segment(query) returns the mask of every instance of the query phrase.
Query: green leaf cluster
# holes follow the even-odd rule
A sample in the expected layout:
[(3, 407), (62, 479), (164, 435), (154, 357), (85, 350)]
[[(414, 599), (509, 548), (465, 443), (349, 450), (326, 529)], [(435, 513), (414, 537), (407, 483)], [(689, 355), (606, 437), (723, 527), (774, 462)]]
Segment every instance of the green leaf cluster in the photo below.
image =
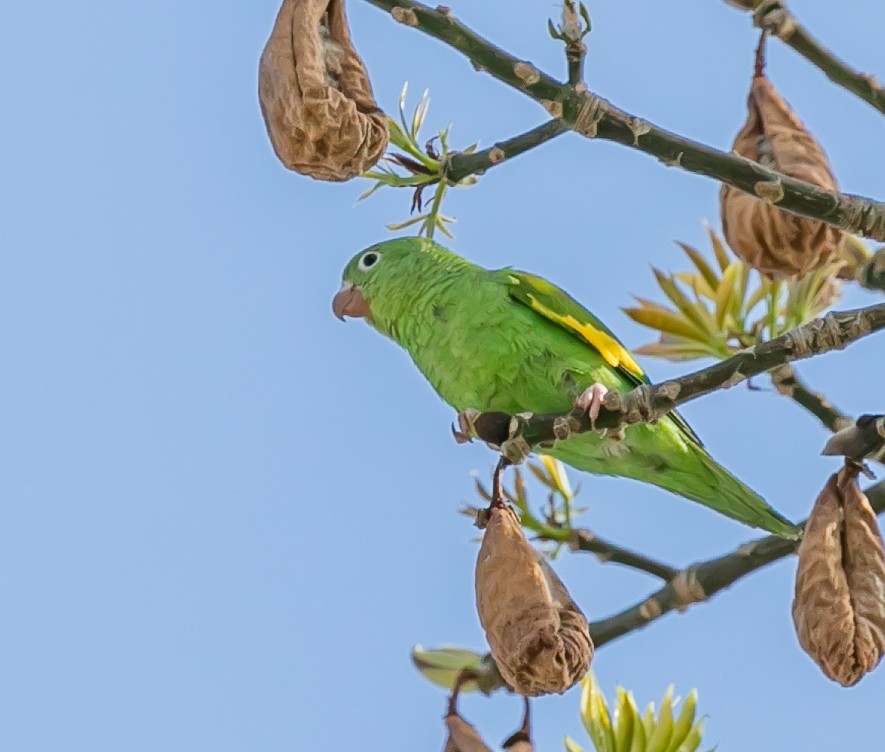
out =
[[(581, 709), (580, 713), (583, 724), (597, 752), (694, 752), (700, 747), (705, 719), (696, 720), (697, 693), (694, 689), (685, 700), (679, 713), (674, 712), (681, 698), (674, 698), (672, 684), (666, 691), (656, 715), (653, 702), (640, 714), (632, 693), (617, 686), (617, 700), (611, 713), (605, 698), (592, 672), (589, 672), (582, 682)], [(583, 752), (583, 748), (569, 737), (565, 737), (566, 752)]]
[[(387, 225), (388, 229), (396, 231), (417, 225), (417, 234), (432, 238), (436, 229), (448, 237), (454, 237), (447, 226), (456, 220), (441, 213), (442, 202), (449, 187), (471, 185), (477, 181), (471, 176), (457, 183), (453, 183), (446, 178), (446, 170), (449, 159), (455, 152), (450, 148), (449, 141), (450, 124), (422, 147), (419, 143), (420, 133), (429, 109), (429, 96), (426, 90), (415, 108), (411, 118), (407, 118), (405, 110), (408, 84), (404, 84), (399, 100), (399, 122), (388, 116), (389, 142), (401, 152), (390, 152), (373, 169), (363, 173), (363, 177), (375, 180), (374, 184), (357, 199), (366, 199), (381, 187), (404, 188), (413, 188), (415, 192), (412, 204), (412, 216), (405, 221)], [(423, 191), (429, 186), (436, 186), (424, 212)], [(477, 148), (475, 144), (457, 153), (471, 153)], [(404, 175), (389, 165), (395, 165), (405, 170)], [(434, 145), (435, 140), (439, 142), (439, 149)]]
[(772, 280), (758, 273), (732, 254), (719, 236), (707, 226), (714, 259), (710, 261), (694, 247), (679, 243), (693, 267), (688, 271), (669, 274), (653, 267), (656, 281), (666, 300), (664, 304), (641, 297), (636, 298), (638, 305), (623, 310), (635, 321), (660, 333), (658, 341), (637, 348), (637, 353), (681, 361), (705, 357), (726, 358), (738, 351), (779, 335), (814, 318), (839, 299), (842, 283), (837, 274), (845, 261), (840, 260), (799, 280), (784, 281)]

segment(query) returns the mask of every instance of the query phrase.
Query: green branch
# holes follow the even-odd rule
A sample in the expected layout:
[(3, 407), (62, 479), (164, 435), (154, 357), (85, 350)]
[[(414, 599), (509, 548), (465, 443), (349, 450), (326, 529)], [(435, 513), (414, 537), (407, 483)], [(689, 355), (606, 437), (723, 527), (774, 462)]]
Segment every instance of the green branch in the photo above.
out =
[(612, 543), (597, 536), (588, 530), (584, 529), (574, 529), (567, 539), (571, 550), (589, 552), (595, 554), (600, 561), (617, 563), (653, 575), (667, 582), (671, 580), (678, 574), (679, 570), (643, 555)]
[(793, 368), (786, 364), (770, 372), (772, 383), (780, 394), (791, 398), (819, 419), (827, 429), (834, 432), (852, 423), (852, 419), (830, 403), (823, 394), (813, 391), (799, 379)]
[(554, 117), (562, 119), (566, 126), (587, 137), (614, 141), (648, 154), (667, 164), (718, 180), (764, 200), (784, 210), (831, 224), (849, 232), (885, 241), (885, 204), (859, 196), (826, 191), (809, 183), (789, 177), (739, 156), (723, 152), (675, 134), (623, 111), (587, 90), (584, 83), (573, 86), (561, 83), (528, 62), (520, 60), (477, 34), (456, 20), (449, 9), (441, 7), (437, 10), (412, 0), (366, 0), (372, 4), (390, 12), (396, 20), (445, 42), (466, 56), (477, 70), (484, 71), (542, 104)]
[(444, 168), (445, 180), (454, 184), (471, 175), (482, 174), (488, 169), (540, 145), (551, 139), (568, 131), (568, 127), (559, 120), (554, 119), (515, 137), (497, 143), (488, 148), (470, 153), (456, 153), (451, 156)]

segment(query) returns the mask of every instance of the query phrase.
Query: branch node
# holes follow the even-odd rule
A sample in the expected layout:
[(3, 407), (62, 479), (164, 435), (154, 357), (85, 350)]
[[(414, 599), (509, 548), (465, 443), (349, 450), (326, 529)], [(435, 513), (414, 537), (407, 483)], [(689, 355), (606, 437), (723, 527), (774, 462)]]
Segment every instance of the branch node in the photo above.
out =
[(552, 100), (542, 99), (540, 102), (547, 112), (554, 118), (561, 119), (563, 115), (563, 107), (562, 102)]
[(414, 10), (410, 8), (405, 8), (397, 6), (392, 9), (391, 12), (392, 17), (397, 21), (405, 25), (412, 27), (417, 27), (419, 24), (417, 16)]
[(597, 96), (588, 92), (583, 95), (580, 109), (574, 123), (573, 128), (575, 131), (589, 138), (594, 138), (597, 134), (598, 124), (606, 114), (607, 110), (607, 103)]
[(646, 621), (651, 621), (659, 617), (663, 612), (661, 605), (657, 599), (652, 596), (639, 607), (639, 615)]
[(785, 194), (783, 184), (780, 178), (768, 181), (759, 181), (754, 184), (753, 189), (757, 196), (767, 203), (772, 204), (776, 204), (783, 200)]
[(664, 165), (670, 167), (672, 166), (681, 167), (681, 162), (684, 154), (685, 153), (681, 151), (677, 153), (676, 157), (672, 159), (665, 157), (659, 157), (658, 161)]
[(496, 145), (489, 152), (488, 158), (490, 163), (495, 164), (499, 163), (505, 160), (506, 155), (503, 149)]
[(787, 332), (786, 335), (788, 342), (786, 346), (791, 351), (790, 360), (802, 359), (810, 356), (813, 352), (808, 334), (809, 328), (805, 326), (801, 326)]
[(523, 436), (519, 435), (515, 437), (505, 440), (501, 446), (501, 454), (512, 464), (517, 465), (522, 463), (531, 455), (532, 448)]
[(673, 579), (671, 583), (676, 597), (676, 608), (681, 612), (686, 610), (690, 605), (707, 599), (707, 596), (697, 576), (697, 571), (695, 567), (690, 567), (680, 571)]
[(441, 5), (436, 6), (436, 12), (445, 18), (450, 22), (454, 22), (454, 18), (452, 10), (449, 6)]
[(521, 61), (513, 64), (513, 69), (514, 73), (527, 87), (537, 83), (541, 80), (541, 76), (538, 70), (531, 64), (527, 62)]
[(798, 23), (786, 7), (778, 0), (771, 0), (759, 4), (754, 14), (754, 23), (758, 28), (769, 31), (785, 42), (797, 31)]
[(721, 389), (728, 389), (733, 387), (747, 379), (748, 377), (740, 372), (740, 366), (725, 380), (721, 383)]
[(885, 86), (879, 81), (877, 77), (869, 73), (861, 73), (860, 77), (865, 81), (872, 91), (879, 93), (885, 92)]
[(832, 313), (827, 313), (822, 320), (822, 328), (825, 332), (829, 340), (828, 344), (834, 349), (843, 349), (847, 344), (838, 320)]
[(678, 382), (672, 381), (668, 381), (659, 385), (658, 390), (659, 395), (671, 401), (675, 401), (679, 395), (682, 387)]
[(633, 144), (638, 146), (639, 138), (642, 136), (651, 132), (651, 127), (647, 122), (637, 117), (632, 117), (630, 120), (630, 129), (633, 134)]
[(566, 440), (580, 431), (580, 423), (574, 418), (572, 414), (567, 415), (559, 415), (554, 419), (552, 427), (553, 433), (556, 440)]

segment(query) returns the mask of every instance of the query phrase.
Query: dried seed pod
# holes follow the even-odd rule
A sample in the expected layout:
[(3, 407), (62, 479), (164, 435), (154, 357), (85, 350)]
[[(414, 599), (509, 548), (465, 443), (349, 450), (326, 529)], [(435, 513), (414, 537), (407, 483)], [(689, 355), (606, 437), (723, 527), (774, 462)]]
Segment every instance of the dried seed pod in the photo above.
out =
[(454, 710), (445, 717), (444, 722), (448, 731), (448, 736), (444, 748), (444, 752), (491, 752), (490, 748), (486, 745), (475, 728)]
[(259, 69), (259, 97), (267, 131), (276, 154), (286, 167), (321, 180), (344, 181), (359, 175), (377, 162), (386, 150), (388, 134), (386, 117), (376, 104), (366, 70), (350, 39), (343, 0), (284, 0), (261, 59)]
[(517, 692), (526, 696), (563, 692), (578, 682), (587, 670), (593, 651), (586, 619), (554, 572), (527, 541), (514, 512), (508, 508), (495, 507), (491, 511), (476, 565), (476, 593), (478, 613), (496, 663), (503, 678)]
[[(780, 210), (775, 205), (784, 193), (780, 184), (760, 182), (756, 186), (756, 197), (727, 185), (722, 186), (720, 197), (723, 231), (727, 241), (738, 256), (758, 271), (774, 279), (800, 277), (813, 270), (820, 269), (838, 257), (843, 240), (842, 232), (827, 224)], [(757, 52), (756, 68), (748, 99), (748, 117), (732, 148), (735, 153), (770, 167), (782, 173), (831, 191), (837, 190), (837, 185), (824, 151), (763, 73), (763, 39)]]
[(853, 685), (876, 666), (885, 651), (885, 552), (876, 517), (866, 497), (856, 484), (857, 468), (847, 466), (831, 477), (818, 498), (807, 523), (799, 552), (799, 561), (792, 613), (800, 644), (830, 678), (845, 686)]

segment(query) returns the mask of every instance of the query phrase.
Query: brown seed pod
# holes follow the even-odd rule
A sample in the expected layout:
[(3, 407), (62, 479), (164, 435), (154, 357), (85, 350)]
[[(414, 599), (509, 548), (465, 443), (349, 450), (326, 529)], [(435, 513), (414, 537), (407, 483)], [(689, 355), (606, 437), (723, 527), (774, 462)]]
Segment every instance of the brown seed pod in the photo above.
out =
[(344, 181), (359, 175), (377, 162), (386, 150), (388, 135), (386, 117), (376, 104), (366, 70), (351, 41), (345, 13), (344, 0), (284, 0), (261, 58), (259, 68), (259, 97), (267, 131), (276, 154), (286, 167), (321, 180)]
[[(779, 182), (762, 182), (756, 183), (754, 196), (727, 185), (721, 186), (720, 201), (723, 231), (727, 241), (738, 256), (755, 269), (773, 279), (800, 277), (813, 270), (820, 269), (838, 257), (843, 239), (841, 231), (827, 224), (777, 209), (775, 205), (784, 194)], [(734, 142), (732, 150), (739, 155), (758, 162), (782, 173), (831, 191), (837, 190), (836, 182), (824, 151), (764, 74), (764, 35), (757, 51), (756, 68), (749, 95), (747, 120)]]
[(476, 569), (476, 593), (478, 613), (496, 663), (503, 678), (517, 692), (526, 696), (563, 692), (578, 682), (587, 671), (593, 652), (587, 621), (559, 578), (528, 542), (514, 513), (510, 508), (494, 507), (491, 512), (478, 557)]
[(448, 736), (444, 748), (444, 752), (491, 752), (490, 748), (486, 745), (475, 728), (455, 711), (445, 717), (444, 722), (448, 731)]
[(807, 523), (799, 551), (799, 561), (792, 613), (800, 644), (830, 678), (845, 686), (852, 686), (876, 666), (885, 651), (885, 552), (875, 513), (856, 483), (857, 468), (847, 466), (830, 478), (817, 500)]

